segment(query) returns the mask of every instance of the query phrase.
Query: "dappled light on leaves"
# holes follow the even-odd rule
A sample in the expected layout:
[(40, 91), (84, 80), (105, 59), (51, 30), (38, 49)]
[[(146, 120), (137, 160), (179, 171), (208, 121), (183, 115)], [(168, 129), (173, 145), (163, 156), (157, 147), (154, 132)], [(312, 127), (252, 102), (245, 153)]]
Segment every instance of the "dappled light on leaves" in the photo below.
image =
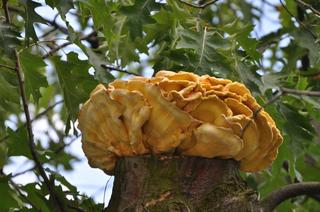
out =
[(250, 91), (241, 83), (213, 77), (207, 75), (199, 76), (193, 73), (183, 72), (160, 71), (153, 78), (134, 77), (126, 81), (122, 80), (116, 80), (107, 86), (100, 84), (92, 92), (89, 99), (83, 106), (79, 115), (79, 128), (82, 132), (83, 149), (91, 165), (102, 169), (109, 173), (114, 169), (116, 158), (149, 154), (170, 154), (211, 158), (220, 158), (227, 159), (232, 158), (240, 162), (240, 170), (248, 172), (259, 171), (268, 167), (276, 157), (279, 146), (282, 142), (282, 137), (273, 120), (260, 106), (252, 96)]

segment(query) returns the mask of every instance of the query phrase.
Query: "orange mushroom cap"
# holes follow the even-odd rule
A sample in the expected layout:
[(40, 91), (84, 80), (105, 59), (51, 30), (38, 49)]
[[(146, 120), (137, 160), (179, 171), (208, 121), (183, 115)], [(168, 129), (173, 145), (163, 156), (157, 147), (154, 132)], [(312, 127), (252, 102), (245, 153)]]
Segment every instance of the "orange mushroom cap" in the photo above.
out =
[(273, 120), (263, 109), (253, 119), (254, 113), (261, 108), (245, 85), (225, 79), (220, 79), (206, 75), (202, 76), (186, 72), (159, 71), (153, 78), (134, 77), (126, 81), (116, 80), (107, 86), (100, 84), (92, 92), (89, 99), (82, 107), (79, 114), (79, 123), (78, 127), (82, 132), (83, 149), (91, 166), (100, 168), (109, 173), (113, 170), (118, 157), (152, 154), (177, 153), (188, 156), (196, 156), (210, 158), (232, 158), (240, 162), (241, 171), (253, 172), (261, 170), (269, 166), (276, 157), (279, 146), (282, 142), (282, 137)]

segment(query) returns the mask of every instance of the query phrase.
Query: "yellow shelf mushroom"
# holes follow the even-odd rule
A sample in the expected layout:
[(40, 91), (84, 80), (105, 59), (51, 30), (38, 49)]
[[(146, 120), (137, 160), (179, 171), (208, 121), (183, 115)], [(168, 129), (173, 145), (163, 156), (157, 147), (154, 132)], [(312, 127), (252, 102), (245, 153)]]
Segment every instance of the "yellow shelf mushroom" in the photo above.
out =
[(232, 158), (239, 161), (241, 171), (253, 172), (261, 170), (269, 166), (276, 157), (279, 146), (282, 142), (282, 137), (273, 120), (262, 108), (255, 116), (254, 113), (261, 108), (250, 92), (243, 84), (225, 79), (220, 79), (206, 75), (202, 76), (186, 72), (159, 71), (153, 78), (134, 77), (126, 81), (122, 80), (116, 80), (106, 86), (100, 84), (92, 92), (89, 99), (82, 107), (79, 114), (79, 128), (82, 132), (83, 149), (91, 166), (100, 168), (108, 172), (113, 171), (117, 157), (133, 156), (149, 154), (157, 154), (174, 153), (189, 156), (194, 156), (210, 158)]

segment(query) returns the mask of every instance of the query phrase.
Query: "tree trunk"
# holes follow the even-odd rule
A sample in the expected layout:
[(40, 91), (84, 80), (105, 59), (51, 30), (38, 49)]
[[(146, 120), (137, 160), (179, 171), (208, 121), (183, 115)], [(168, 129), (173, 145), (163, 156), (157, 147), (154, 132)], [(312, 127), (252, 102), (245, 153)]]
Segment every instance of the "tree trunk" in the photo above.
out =
[(118, 160), (115, 170), (115, 178), (112, 196), (109, 205), (105, 210), (110, 212), (121, 211), (157, 211), (161, 212), (168, 211), (186, 212), (197, 211), (253, 211), (257, 210), (258, 206), (257, 194), (251, 189), (246, 184), (240, 177), (238, 169), (238, 163), (233, 160), (211, 159), (192, 157), (145, 156), (138, 157), (127, 157)]

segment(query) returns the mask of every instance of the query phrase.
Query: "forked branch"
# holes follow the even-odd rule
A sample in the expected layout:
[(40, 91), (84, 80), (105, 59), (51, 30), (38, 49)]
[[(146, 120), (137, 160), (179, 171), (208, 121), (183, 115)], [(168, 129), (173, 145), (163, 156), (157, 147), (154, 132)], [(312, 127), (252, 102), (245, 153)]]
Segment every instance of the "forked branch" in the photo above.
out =
[[(22, 101), (23, 108), (26, 120), (26, 125), (28, 134), (29, 148), (32, 158), (34, 161), (38, 171), (41, 177), (43, 178), (44, 184), (48, 190), (51, 198), (52, 198), (57, 207), (60, 211), (64, 211), (64, 208), (62, 202), (59, 197), (56, 193), (54, 189), (54, 183), (50, 182), (48, 177), (42, 165), (37, 152), (36, 151), (33, 132), (29, 108), (28, 105), (28, 101), (25, 89), (24, 82), (24, 78), (22, 70), (20, 64), (20, 58), (17, 49), (14, 50), (15, 67), (16, 73), (17, 75), (20, 94)], [(2, 0), (3, 7), (5, 14), (7, 24), (11, 24), (10, 13), (8, 7), (8, 0)]]
[(297, 196), (304, 195), (309, 195), (311, 196), (320, 194), (320, 182), (302, 182), (304, 183), (299, 183), (291, 184), (279, 189), (272, 192), (265, 198), (260, 202), (262, 211), (271, 211), (284, 201)]
[(101, 64), (101, 67), (107, 70), (112, 71), (116, 71), (121, 73), (125, 73), (131, 75), (140, 76), (139, 74), (132, 72), (122, 69), (116, 67), (110, 66), (103, 64)]
[(220, 0), (212, 0), (202, 4), (195, 4), (188, 2), (184, 0), (179, 0), (180, 2), (187, 5), (191, 7), (202, 9), (206, 8), (206, 7), (215, 3)]

